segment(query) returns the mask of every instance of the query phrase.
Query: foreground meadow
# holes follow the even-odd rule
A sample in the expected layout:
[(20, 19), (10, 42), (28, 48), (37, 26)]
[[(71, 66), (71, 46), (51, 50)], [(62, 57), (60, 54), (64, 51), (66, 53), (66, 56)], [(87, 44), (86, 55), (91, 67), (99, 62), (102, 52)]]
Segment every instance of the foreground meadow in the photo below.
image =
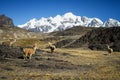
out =
[(22, 57), (16, 58), (7, 58), (2, 60), (1, 58), (0, 63), (0, 80), (119, 80), (120, 78), (120, 52), (115, 52), (111, 55), (108, 55), (107, 51), (94, 51), (90, 50), (74, 49), (66, 49), (62, 48), (60, 49), (56, 49), (54, 53), (52, 55), (49, 50), (50, 49), (47, 49), (37, 50), (35, 55), (33, 56), (31, 61), (27, 60), (28, 61), (24, 61)]

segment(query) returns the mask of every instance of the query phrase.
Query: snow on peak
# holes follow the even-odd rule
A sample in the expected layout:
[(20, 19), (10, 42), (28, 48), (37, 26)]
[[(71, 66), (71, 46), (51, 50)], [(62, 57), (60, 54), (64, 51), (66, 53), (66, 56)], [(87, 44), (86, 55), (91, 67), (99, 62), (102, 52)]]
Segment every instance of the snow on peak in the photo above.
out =
[(94, 20), (102, 24), (104, 23), (98, 18), (94, 18), (93, 20)]
[(35, 25), (37, 21), (37, 20), (38, 19), (34, 18), (30, 20), (26, 23), (22, 25), (18, 25), (18, 27), (23, 28), (28, 30), (30, 28), (35, 28), (34, 24)]
[(63, 18), (59, 15), (58, 15), (54, 17), (52, 21), (54, 23), (60, 23), (62, 19)]
[(68, 21), (71, 20), (75, 21), (77, 17), (77, 15), (76, 17), (73, 13), (69, 12), (70, 13), (67, 13), (62, 16), (64, 21)]
[(67, 14), (66, 12), (63, 16), (64, 18), (68, 18), (66, 17), (71, 18), (77, 17), (73, 14), (74, 13), (69, 12)]
[(120, 26), (120, 22), (119, 21), (115, 19), (110, 18), (106, 21), (105, 22), (103, 26), (106, 27), (111, 27)]
[(103, 23), (100, 19), (96, 18), (93, 18), (89, 24), (88, 26), (93, 27), (100, 27), (104, 24)]
[(36, 22), (37, 20), (38, 19), (34, 18), (29, 21), (30, 22)]
[(32, 19), (26, 23), (22, 25), (18, 25), (18, 27), (25, 29), (34, 31), (39, 32), (48, 33), (50, 32), (64, 30), (70, 28), (74, 26), (78, 26), (93, 27), (109, 27), (116, 26), (120, 26), (120, 22), (116, 20), (111, 18), (104, 23), (98, 18), (89, 18), (85, 16), (77, 16), (70, 12), (67, 13), (63, 14), (65, 15), (57, 15), (54, 17), (45, 18), (43, 17), (38, 20), (35, 18)]

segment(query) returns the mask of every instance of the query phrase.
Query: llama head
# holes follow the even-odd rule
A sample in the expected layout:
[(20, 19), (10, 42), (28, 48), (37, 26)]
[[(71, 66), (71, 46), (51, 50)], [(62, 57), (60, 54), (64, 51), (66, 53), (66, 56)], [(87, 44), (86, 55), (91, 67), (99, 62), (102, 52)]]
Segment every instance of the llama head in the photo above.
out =
[(33, 46), (35, 48), (33, 49), (38, 49), (38, 46), (36, 42)]
[(50, 45), (52, 45), (52, 43), (50, 42), (47, 43)]
[(108, 45), (106, 45), (109, 50), (110, 46)]

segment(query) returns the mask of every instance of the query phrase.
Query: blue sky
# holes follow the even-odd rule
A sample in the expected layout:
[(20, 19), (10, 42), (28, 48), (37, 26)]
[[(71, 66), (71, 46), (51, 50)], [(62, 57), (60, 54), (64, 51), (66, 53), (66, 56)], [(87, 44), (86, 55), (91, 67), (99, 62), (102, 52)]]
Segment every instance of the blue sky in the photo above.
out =
[(100, 18), (103, 21), (105, 21), (109, 19), (110, 18), (116, 19), (120, 21), (120, 0), (0, 0), (0, 14), (6, 14), (4, 15), (8, 16), (13, 19), (15, 25), (22, 24), (23, 24), (33, 18), (41, 19), (39, 18), (43, 17), (47, 17), (46, 18), (51, 16), (53, 17), (57, 15), (57, 14), (62, 15), (68, 12), (71, 12), (76, 15), (81, 16), (86, 16), (91, 18), (94, 17)]

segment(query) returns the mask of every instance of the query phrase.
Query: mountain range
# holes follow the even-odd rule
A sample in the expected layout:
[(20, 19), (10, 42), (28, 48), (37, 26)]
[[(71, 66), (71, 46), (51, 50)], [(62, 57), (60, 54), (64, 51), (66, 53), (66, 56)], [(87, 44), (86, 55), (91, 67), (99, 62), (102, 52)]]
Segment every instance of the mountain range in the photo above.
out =
[(56, 31), (60, 31), (76, 26), (92, 27), (109, 27), (120, 26), (120, 22), (117, 20), (111, 18), (104, 22), (102, 21), (98, 18), (89, 18), (85, 16), (77, 16), (70, 12), (69, 12), (65, 14), (61, 16), (62, 15), (58, 15), (54, 17), (45, 18), (43, 17), (38, 20), (35, 18), (32, 19), (24, 24), (20, 25), (18, 25), (18, 27), (28, 30), (36, 32), (40, 32), (47, 33)]

